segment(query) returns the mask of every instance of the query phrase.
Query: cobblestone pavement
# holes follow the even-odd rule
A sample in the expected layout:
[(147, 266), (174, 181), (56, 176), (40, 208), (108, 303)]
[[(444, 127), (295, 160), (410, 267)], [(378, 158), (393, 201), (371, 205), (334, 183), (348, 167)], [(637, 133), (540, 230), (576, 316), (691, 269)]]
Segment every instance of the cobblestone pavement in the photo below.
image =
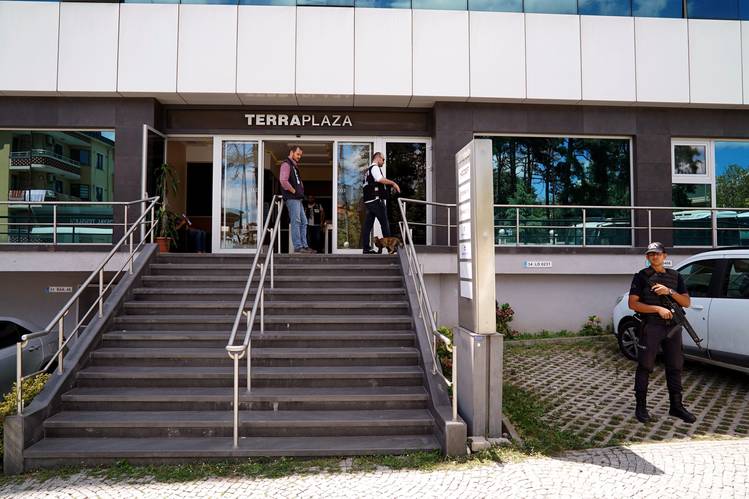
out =
[(576, 434), (592, 446), (615, 445), (622, 443), (649, 442), (700, 436), (723, 436), (742, 437), (749, 436), (749, 375), (687, 361), (683, 372), (684, 404), (697, 418), (697, 422), (690, 426), (668, 415), (669, 402), (663, 366), (659, 362), (650, 380), (648, 406), (653, 422), (643, 425), (634, 420), (634, 396), (633, 392), (635, 363), (625, 359), (619, 352), (614, 338), (608, 338), (604, 341), (569, 344), (549, 344), (529, 346), (513, 346), (511, 342), (506, 342), (505, 361), (505, 381), (531, 392), (540, 398), (549, 409), (544, 418), (548, 422)]
[(39, 482), (32, 480), (0, 486), (0, 496), (20, 498), (33, 497), (175, 497), (195, 498), (204, 497), (277, 497), (330, 498), (471, 497), (555, 497), (595, 498), (624, 497), (735, 498), (749, 496), (749, 439), (714, 441), (687, 441), (619, 447), (571, 452), (555, 458), (531, 459), (520, 463), (485, 465), (474, 467), (455, 467), (430, 471), (398, 471), (384, 470), (368, 472), (298, 475), (272, 479), (214, 478), (184, 483), (158, 483), (148, 479), (115, 481), (81, 474)]

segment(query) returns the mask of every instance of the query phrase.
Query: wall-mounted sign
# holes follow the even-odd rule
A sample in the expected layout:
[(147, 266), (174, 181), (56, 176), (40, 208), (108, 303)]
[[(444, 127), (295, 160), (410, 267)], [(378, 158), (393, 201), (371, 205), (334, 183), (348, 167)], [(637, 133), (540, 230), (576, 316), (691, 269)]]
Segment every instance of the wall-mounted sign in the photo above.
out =
[(311, 114), (265, 113), (267, 114), (244, 114), (248, 126), (267, 127), (340, 127), (353, 127), (353, 123), (349, 115), (335, 114), (321, 114), (319, 113)]
[(52, 286), (45, 288), (45, 292), (48, 293), (72, 293), (73, 289), (72, 287), (68, 286)]
[(552, 261), (524, 261), (523, 263), (523, 267), (526, 268), (551, 268), (552, 266)]

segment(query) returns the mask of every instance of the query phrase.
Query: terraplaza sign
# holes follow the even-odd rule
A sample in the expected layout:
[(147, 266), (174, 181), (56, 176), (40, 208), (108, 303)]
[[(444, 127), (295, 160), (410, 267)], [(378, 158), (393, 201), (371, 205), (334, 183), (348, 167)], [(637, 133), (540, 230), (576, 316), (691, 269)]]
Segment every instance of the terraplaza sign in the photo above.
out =
[(334, 114), (330, 115), (326, 114), (321, 115), (309, 114), (244, 114), (248, 126), (267, 126), (271, 127), (276, 126), (302, 127), (306, 126), (317, 127), (353, 127), (353, 123), (349, 115), (344, 115)]

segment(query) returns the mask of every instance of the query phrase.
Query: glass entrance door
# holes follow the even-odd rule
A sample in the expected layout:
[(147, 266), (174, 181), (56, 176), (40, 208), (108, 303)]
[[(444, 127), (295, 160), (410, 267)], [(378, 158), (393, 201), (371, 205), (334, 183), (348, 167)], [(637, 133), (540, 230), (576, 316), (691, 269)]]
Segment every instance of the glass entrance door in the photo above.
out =
[(259, 140), (236, 139), (217, 137), (214, 141), (214, 214), (212, 238), (214, 252), (242, 252), (256, 249), (259, 229), (262, 223), (261, 214), (258, 208), (259, 190), (258, 186), (262, 185), (261, 170), (258, 166), (261, 155), (261, 145)]
[(336, 209), (334, 215), (334, 232), (336, 236), (336, 252), (344, 252), (356, 250), (362, 251), (361, 232), (364, 216), (362, 185), (362, 177), (370, 163), (373, 152), (373, 142), (350, 142), (338, 141), (336, 150), (334, 177), (336, 184)]

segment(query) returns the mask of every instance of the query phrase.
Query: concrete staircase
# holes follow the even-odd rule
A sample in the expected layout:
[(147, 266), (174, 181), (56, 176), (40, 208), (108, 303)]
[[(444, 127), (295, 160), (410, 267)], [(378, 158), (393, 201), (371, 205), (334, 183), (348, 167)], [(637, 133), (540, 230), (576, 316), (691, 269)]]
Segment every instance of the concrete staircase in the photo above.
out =
[[(274, 288), (266, 293), (265, 333), (253, 332), (253, 388), (251, 394), (240, 388), (240, 448), (232, 449), (232, 364), (225, 347), (251, 263), (248, 256), (164, 254), (155, 258), (140, 287), (132, 290), (131, 295), (78, 376), (74, 387), (62, 395), (61, 411), (44, 421), (44, 438), (24, 451), (26, 469), (82, 462), (90, 465), (110, 463), (122, 459), (140, 463), (161, 463), (250, 456), (305, 455), (353, 455), (439, 449), (423, 371), (399, 261), (393, 256), (368, 256), (278, 255)], [(246, 361), (241, 361), (241, 388), (246, 382)]]

